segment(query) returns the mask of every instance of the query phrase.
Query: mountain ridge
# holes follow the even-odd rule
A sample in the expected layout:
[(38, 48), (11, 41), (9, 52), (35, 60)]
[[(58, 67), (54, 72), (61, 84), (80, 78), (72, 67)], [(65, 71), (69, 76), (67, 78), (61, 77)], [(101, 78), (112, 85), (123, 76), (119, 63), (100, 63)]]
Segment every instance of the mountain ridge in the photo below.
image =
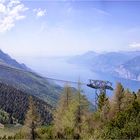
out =
[(6, 54), (1, 51), (0, 54), (0, 59), (4, 61), (1, 61), (0, 64), (0, 82), (10, 85), (25, 92), (26, 92), (39, 98), (53, 106), (55, 106), (62, 90), (63, 89), (59, 86), (53, 83), (48, 82), (48, 80), (44, 77), (43, 77), (38, 74), (34, 72), (29, 70), (29, 68), (24, 68), (22, 64), (19, 64), (16, 60), (12, 59), (9, 55)]
[(127, 79), (131, 79), (140, 81), (140, 55), (138, 56), (137, 56), (132, 59), (131, 59), (118, 67), (115, 71), (122, 77)]
[(9, 56), (9, 55), (5, 53), (0, 49), (0, 63), (2, 63), (6, 65), (6, 64), (13, 67), (18, 68), (29, 71), (32, 69), (30, 69), (24, 64), (23, 63), (21, 64), (14, 59)]
[[(94, 71), (113, 74), (115, 76), (121, 77), (127, 79), (127, 78), (132, 80), (137, 79), (133, 76), (135, 72), (136, 71), (131, 71), (131, 74), (129, 71), (129, 77), (127, 76), (128, 74), (127, 70), (125, 70), (122, 68), (123, 64), (128, 63), (126, 62), (131, 63), (129, 62), (134, 61), (133, 59), (140, 56), (140, 51), (122, 51), (118, 52), (110, 52), (100, 53), (96, 53), (96, 55), (92, 54), (93, 53), (88, 53), (88, 52), (84, 54), (76, 56), (68, 60), (69, 63), (75, 63), (84, 66), (88, 67), (93, 71)], [(139, 66), (138, 60), (134, 67)], [(140, 68), (137, 70), (140, 71)], [(137, 80), (140, 80), (138, 77)], [(123, 73), (120, 72), (123, 71)]]

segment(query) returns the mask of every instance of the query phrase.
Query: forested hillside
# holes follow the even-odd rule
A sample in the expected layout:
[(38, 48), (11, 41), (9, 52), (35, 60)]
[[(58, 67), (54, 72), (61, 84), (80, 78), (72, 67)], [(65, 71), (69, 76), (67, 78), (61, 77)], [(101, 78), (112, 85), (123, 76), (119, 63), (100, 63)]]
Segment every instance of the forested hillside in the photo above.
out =
[(32, 71), (24, 65), (19, 63), (15, 60), (11, 58), (11, 57), (0, 50), (0, 82), (7, 84), (18, 89), (26, 92), (41, 99), (45, 101), (52, 106), (55, 106), (60, 95), (59, 93), (62, 91), (62, 88), (54, 83), (48, 82), (48, 80), (47, 79)]
[(53, 119), (50, 125), (39, 125), (37, 122), (37, 118), (38, 114), (36, 111), (36, 107), (30, 99), (29, 107), (25, 119), (24, 124), (20, 132), (18, 132), (15, 136), (10, 138), (19, 139), (43, 139), (41, 140), (48, 139), (77, 139), (99, 139), (103, 140), (110, 139), (133, 139), (138, 140), (140, 137), (140, 90), (136, 93), (132, 92), (127, 89), (124, 89), (122, 85), (118, 83), (114, 91), (114, 95), (111, 99), (107, 97), (105, 93), (101, 93), (98, 99), (98, 104), (97, 110), (93, 111), (89, 110), (89, 103), (85, 96), (81, 95), (80, 90), (73, 92), (70, 87), (65, 87), (64, 91), (61, 95), (61, 97), (56, 108), (53, 113)]
[[(8, 113), (11, 118), (15, 118), (19, 123), (23, 123), (24, 119), (25, 119), (25, 115), (27, 111), (29, 104), (29, 99), (30, 95), (15, 88), (5, 84), (1, 83), (0, 84), (0, 109), (1, 109)], [(43, 123), (50, 123), (52, 119), (52, 106), (40, 99), (34, 96), (32, 96), (33, 100), (35, 103), (35, 105)]]

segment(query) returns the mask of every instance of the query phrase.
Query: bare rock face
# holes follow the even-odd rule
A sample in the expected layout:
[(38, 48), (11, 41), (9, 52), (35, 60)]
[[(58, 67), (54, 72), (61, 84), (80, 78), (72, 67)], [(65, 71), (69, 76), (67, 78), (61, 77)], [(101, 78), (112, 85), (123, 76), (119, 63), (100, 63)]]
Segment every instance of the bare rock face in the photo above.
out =
[(119, 76), (123, 78), (128, 79), (140, 81), (140, 74), (138, 74), (124, 67), (124, 65), (120, 65), (119, 67), (115, 69), (115, 71), (117, 74)]

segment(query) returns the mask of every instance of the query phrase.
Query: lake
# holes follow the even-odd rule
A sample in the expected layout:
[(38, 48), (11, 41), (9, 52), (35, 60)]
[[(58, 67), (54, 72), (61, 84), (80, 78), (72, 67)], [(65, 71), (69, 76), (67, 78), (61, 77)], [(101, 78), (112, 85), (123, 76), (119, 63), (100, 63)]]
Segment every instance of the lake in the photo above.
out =
[[(67, 57), (47, 57), (43, 58), (34, 58), (26, 60), (24, 59), (25, 64), (32, 69), (43, 76), (46, 77), (63, 80), (70, 81), (78, 82), (79, 78), (80, 80), (80, 81), (88, 85), (89, 79), (100, 80), (105, 80), (109, 81), (113, 83), (113, 86), (114, 88), (117, 82), (121, 82), (124, 86), (125, 88), (129, 88), (134, 91), (137, 91), (140, 87), (140, 82), (129, 80), (124, 79), (112, 76), (113, 75), (107, 74), (94, 72), (90, 70), (90, 68), (74, 64), (71, 64), (67, 62)], [(94, 98), (95, 90), (86, 86), (87, 85), (84, 85), (81, 87), (84, 92), (83, 92), (87, 97), (89, 100), (93, 102), (94, 100)], [(55, 83), (62, 85), (60, 86), (64, 86), (66, 84), (58, 81)], [(108, 95), (111, 96), (113, 95), (113, 92), (107, 92)], [(73, 84), (71, 86), (77, 87), (77, 85)]]

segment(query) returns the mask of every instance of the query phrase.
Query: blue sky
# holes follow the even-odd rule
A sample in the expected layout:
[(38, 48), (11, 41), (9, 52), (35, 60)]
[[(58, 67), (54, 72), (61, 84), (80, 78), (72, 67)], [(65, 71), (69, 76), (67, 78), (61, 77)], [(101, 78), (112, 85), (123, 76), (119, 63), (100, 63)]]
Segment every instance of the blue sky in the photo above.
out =
[(22, 56), (23, 57), (37, 57), (56, 56), (63, 55), (61, 56), (80, 54), (90, 50), (99, 52), (106, 51), (135, 50), (140, 49), (140, 2), (124, 1), (125, 2), (97, 1), (81, 1), (77, 0), (73, 1), (67, 0), (60, 1), (31, 0), (0, 0), (0, 48), (6, 52), (17, 58)]

